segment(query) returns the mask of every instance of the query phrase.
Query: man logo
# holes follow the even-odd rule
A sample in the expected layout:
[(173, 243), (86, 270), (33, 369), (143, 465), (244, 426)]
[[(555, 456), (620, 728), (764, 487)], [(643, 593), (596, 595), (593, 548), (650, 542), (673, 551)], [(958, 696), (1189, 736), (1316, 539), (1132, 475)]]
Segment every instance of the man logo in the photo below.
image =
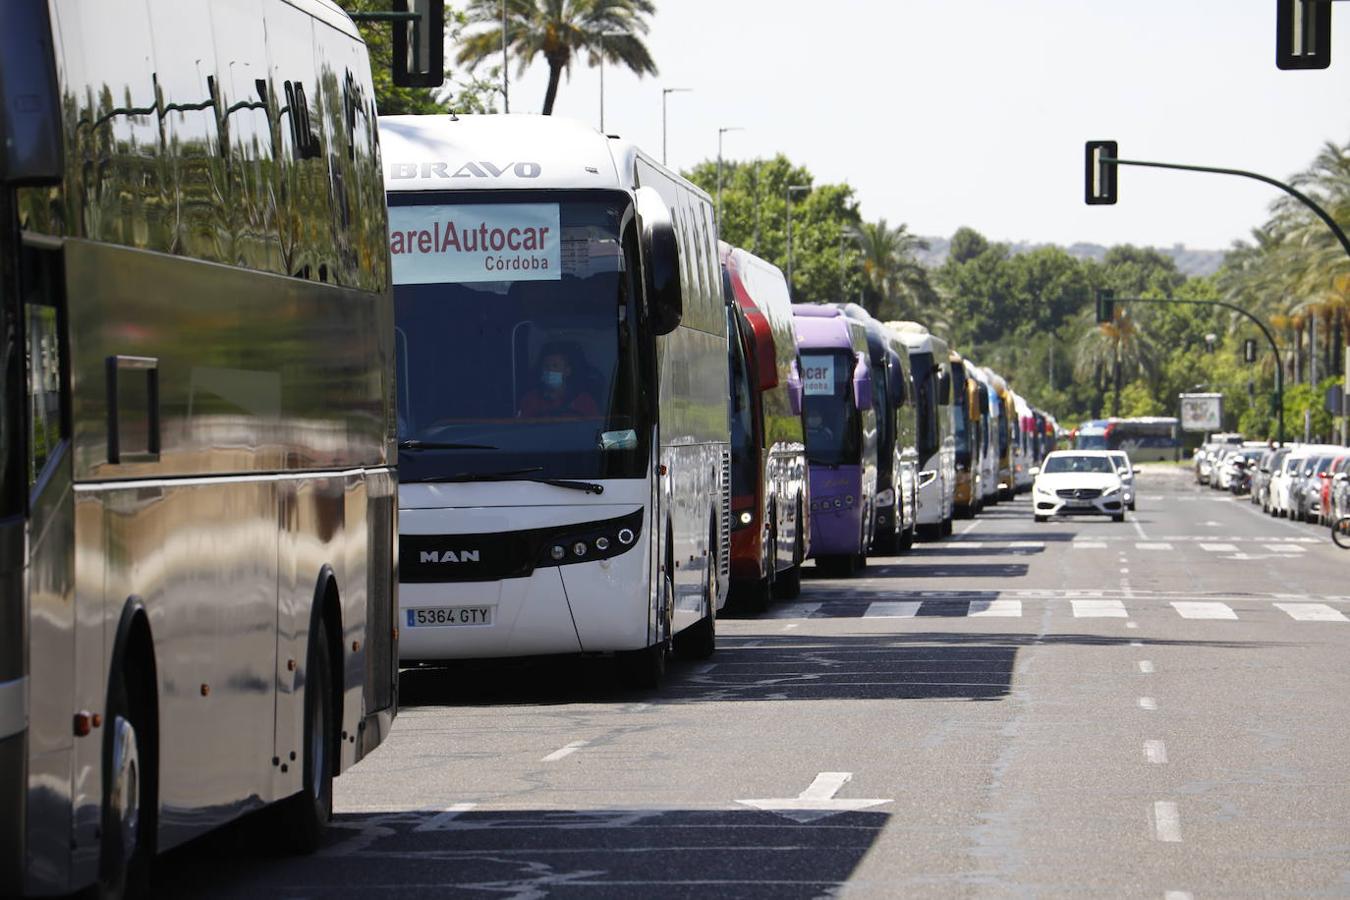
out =
[(420, 551), (420, 563), (447, 563), (480, 562), (480, 550), (461, 550), (457, 552), (452, 550), (438, 551)]
[(466, 161), (451, 173), (449, 163), (444, 162), (408, 163), (393, 163), (389, 164), (390, 178), (396, 179), (427, 178), (435, 177), (448, 179), (481, 178), (498, 179), (509, 172), (517, 178), (532, 179), (540, 177), (543, 168), (536, 162), (508, 162), (500, 166), (489, 161)]

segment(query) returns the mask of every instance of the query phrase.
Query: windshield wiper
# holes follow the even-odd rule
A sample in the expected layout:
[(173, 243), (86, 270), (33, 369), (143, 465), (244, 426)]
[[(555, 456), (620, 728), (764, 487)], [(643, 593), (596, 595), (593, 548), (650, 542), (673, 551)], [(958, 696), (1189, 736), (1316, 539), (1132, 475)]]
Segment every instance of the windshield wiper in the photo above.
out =
[(479, 482), (521, 480), (550, 485), (566, 489), (579, 490), (598, 495), (604, 493), (604, 486), (598, 483), (576, 480), (548, 478), (536, 478), (524, 477), (543, 470), (541, 466), (534, 466), (525, 468), (481, 473), (471, 473), (465, 472), (443, 477), (432, 476), (421, 480), (448, 483)]
[(399, 449), (410, 450), (472, 449), (494, 450), (499, 448), (492, 445), (469, 443), (426, 441), (418, 439), (405, 439), (398, 442)]

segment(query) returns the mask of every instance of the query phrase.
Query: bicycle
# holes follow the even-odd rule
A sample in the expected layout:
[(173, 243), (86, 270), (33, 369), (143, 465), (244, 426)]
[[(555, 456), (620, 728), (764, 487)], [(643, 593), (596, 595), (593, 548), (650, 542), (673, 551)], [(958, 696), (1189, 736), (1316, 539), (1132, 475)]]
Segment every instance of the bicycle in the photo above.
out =
[(1339, 547), (1343, 549), (1350, 549), (1350, 515), (1344, 515), (1337, 519), (1331, 526), (1331, 536), (1334, 543)]

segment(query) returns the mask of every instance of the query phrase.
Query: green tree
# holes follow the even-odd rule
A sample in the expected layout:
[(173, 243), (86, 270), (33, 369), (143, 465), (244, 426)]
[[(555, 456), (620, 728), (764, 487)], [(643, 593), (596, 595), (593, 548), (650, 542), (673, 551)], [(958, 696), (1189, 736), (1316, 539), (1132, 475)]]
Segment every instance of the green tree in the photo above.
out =
[(856, 243), (862, 255), (862, 267), (866, 282), (864, 305), (872, 315), (887, 319), (931, 319), (941, 312), (935, 308), (936, 295), (929, 282), (927, 269), (918, 262), (914, 255), (917, 250), (928, 248), (927, 242), (910, 232), (904, 222), (892, 228), (883, 217), (875, 222), (861, 222), (850, 226), (848, 234)]
[[(780, 154), (772, 159), (722, 162), (720, 237), (765, 259), (787, 272), (787, 187), (810, 186), (807, 192), (794, 192), (791, 200), (792, 226), (792, 294), (795, 302), (866, 301), (866, 284), (860, 248), (851, 235), (861, 221), (853, 191), (848, 185), (816, 184), (811, 173)], [(691, 181), (715, 197), (718, 193), (717, 160), (708, 160), (683, 173)]]
[(652, 0), (470, 0), (467, 11), (468, 21), (479, 28), (462, 39), (457, 56), (459, 62), (473, 67), (502, 53), (502, 3), (506, 3), (507, 21), (506, 30), (511, 57), (516, 60), (519, 74), (541, 54), (550, 72), (542, 110), (544, 116), (552, 114), (562, 75), (570, 72), (575, 58), (584, 53), (588, 65), (598, 64), (602, 51), (606, 62), (626, 67), (638, 75), (657, 74), (657, 67), (643, 39), (649, 29), (647, 18), (656, 10)]
[[(487, 73), (489, 80), (482, 80), (466, 72), (457, 74), (452, 70), (446, 69), (446, 83), (440, 88), (411, 88), (394, 86), (392, 76), (393, 26), (388, 22), (358, 23), (358, 28), (367, 45), (378, 112), (382, 115), (493, 112), (494, 108), (495, 81), (500, 69)], [(447, 8), (445, 40), (452, 44), (459, 42), (468, 20), (464, 13)], [(340, 0), (347, 12), (376, 12), (388, 10), (388, 0)]]

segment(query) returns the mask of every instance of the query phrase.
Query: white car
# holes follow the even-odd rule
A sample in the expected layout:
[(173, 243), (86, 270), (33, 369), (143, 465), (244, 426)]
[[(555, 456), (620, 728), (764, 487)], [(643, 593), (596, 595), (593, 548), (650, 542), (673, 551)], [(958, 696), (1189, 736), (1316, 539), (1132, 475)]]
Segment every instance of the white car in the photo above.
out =
[(1040, 523), (1055, 515), (1106, 515), (1118, 522), (1125, 521), (1124, 486), (1109, 451), (1075, 451), (1055, 451), (1047, 456), (1035, 474), (1032, 499), (1034, 520)]
[(1135, 474), (1131, 462), (1127, 453), (1123, 451), (1108, 451), (1123, 485), (1124, 502), (1128, 510), (1132, 511), (1136, 510), (1136, 501), (1134, 480)]

